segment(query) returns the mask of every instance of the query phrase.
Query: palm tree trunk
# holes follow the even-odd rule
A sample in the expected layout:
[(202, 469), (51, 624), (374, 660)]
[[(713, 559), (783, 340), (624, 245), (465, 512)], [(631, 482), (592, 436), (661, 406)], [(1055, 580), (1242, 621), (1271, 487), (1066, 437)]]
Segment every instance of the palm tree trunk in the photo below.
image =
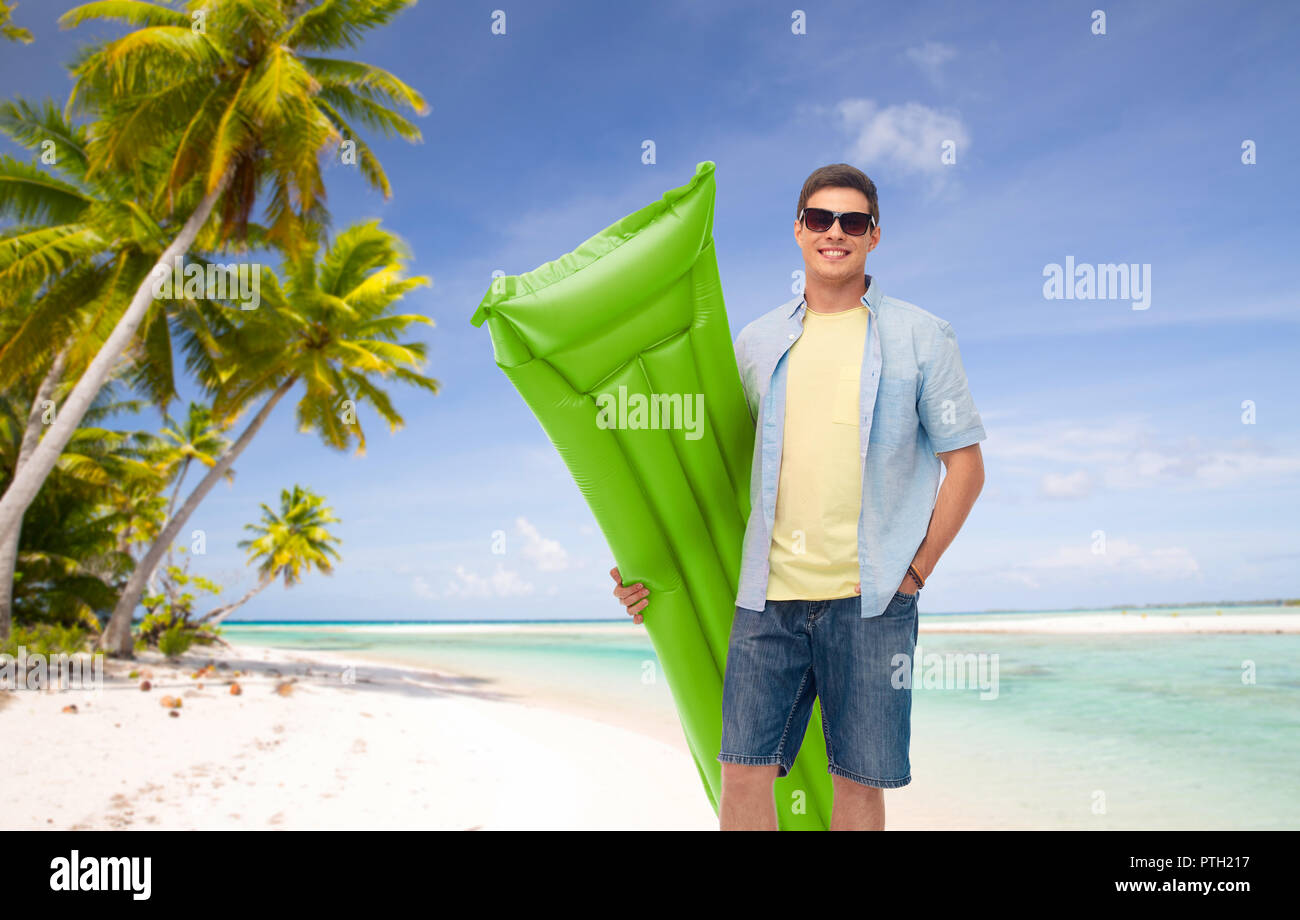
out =
[(210, 625), (219, 626), (224, 619), (237, 608), (241, 606), (266, 587), (273, 581), (273, 576), (269, 574), (264, 577), (238, 601), (215, 608), (204, 615), (196, 622), (202, 624), (207, 624), (211, 621)]
[(170, 519), (178, 498), (192, 458), (187, 457), (183, 463), (163, 520)]
[[(28, 462), (40, 439), (45, 402), (49, 400), (62, 377), (73, 340), (71, 335), (56, 355), (34, 398), (15, 462), (14, 474), (15, 478)], [(12, 604), (15, 570), (21, 530), (21, 518), (18, 525), (0, 536), (0, 640), (6, 640), (11, 636), (12, 622)]]
[(149, 574), (154, 570), (172, 542), (206, 495), (224, 475), (259, 430), (274, 407), (297, 381), (291, 376), (273, 392), (240, 436), (198, 484), (175, 515), (164, 527), (130, 577), (113, 612), (108, 626), (100, 638), (98, 646), (120, 657), (133, 658), (131, 631), (132, 616), (143, 594)]
[(152, 300), (153, 272), (164, 266), (170, 271), (175, 259), (182, 257), (189, 250), (229, 180), (228, 172), (204, 197), (150, 272), (142, 281), (126, 310), (57, 413), (55, 422), (40, 440), (25, 467), (16, 471), (13, 480), (0, 501), (0, 536), (7, 536), (18, 529), (23, 516), (123, 352), (134, 337)]
[[(187, 457), (182, 465), (164, 517), (164, 522), (171, 518), (192, 458)], [(149, 574), (148, 583), (151, 590), (159, 567), (155, 566), (154, 570)], [(173, 561), (173, 553), (172, 548), (169, 544), (166, 556), (167, 565), (171, 565)]]

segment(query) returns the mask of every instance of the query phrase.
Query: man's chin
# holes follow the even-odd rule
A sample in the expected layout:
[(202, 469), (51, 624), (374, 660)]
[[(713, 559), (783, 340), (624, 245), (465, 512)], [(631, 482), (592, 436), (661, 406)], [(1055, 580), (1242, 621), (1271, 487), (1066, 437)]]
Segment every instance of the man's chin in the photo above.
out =
[(865, 264), (855, 265), (828, 262), (817, 255), (817, 261), (809, 265), (809, 273), (824, 281), (831, 282), (840, 282), (851, 279), (864, 277), (865, 271)]

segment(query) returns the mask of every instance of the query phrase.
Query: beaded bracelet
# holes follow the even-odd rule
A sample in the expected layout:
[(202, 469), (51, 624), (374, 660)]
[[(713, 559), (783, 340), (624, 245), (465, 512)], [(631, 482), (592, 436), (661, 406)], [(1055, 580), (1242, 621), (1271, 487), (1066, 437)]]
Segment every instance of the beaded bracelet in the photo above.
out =
[(908, 569), (908, 573), (913, 579), (916, 585), (918, 591), (924, 587), (924, 582), (920, 577), (913, 565), (909, 564)]

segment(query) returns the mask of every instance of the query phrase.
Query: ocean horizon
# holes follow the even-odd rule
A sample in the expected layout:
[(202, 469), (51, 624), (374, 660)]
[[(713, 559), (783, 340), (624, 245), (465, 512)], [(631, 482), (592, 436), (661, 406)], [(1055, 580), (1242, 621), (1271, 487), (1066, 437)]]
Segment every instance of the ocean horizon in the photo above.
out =
[[(1144, 612), (1205, 612), (1223, 608), (1225, 615), (1235, 615), (1282, 609), (1294, 609), (1300, 614), (1300, 601), (1279, 600), (1275, 602), (1231, 601), (1188, 604), (1134, 605), (1120, 606), (1028, 609), (999, 609), (939, 612), (921, 611), (922, 617), (1032, 616), (1074, 614), (1084, 615), (1129, 610)], [(621, 623), (642, 628), (637, 624), (633, 624), (627, 614), (615, 614), (607, 617), (468, 619), (363, 618), (318, 620), (304, 619), (229, 619), (222, 625), (326, 625), (437, 624), (460, 625), (498, 624), (558, 624), (579, 623), (588, 624)]]

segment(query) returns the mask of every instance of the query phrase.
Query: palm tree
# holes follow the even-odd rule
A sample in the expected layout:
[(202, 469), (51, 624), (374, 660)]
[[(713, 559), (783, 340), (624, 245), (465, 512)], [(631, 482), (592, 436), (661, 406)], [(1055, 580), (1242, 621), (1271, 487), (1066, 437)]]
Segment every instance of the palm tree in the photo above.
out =
[(324, 504), (324, 498), (297, 484), (291, 490), (281, 490), (280, 512), (275, 512), (263, 502), (261, 524), (246, 524), (244, 528), (258, 534), (257, 539), (240, 541), (238, 546), (249, 551), (249, 563), (259, 562), (257, 584), (238, 600), (214, 609), (200, 618), (199, 622), (218, 625), (237, 609), (280, 576), (286, 589), (299, 583), (304, 572), (314, 568), (327, 575), (333, 573), (333, 561), (340, 557), (334, 545), (340, 539), (329, 532), (326, 525), (340, 522)]
[[(0, 387), (7, 391), (31, 379), (39, 379), (12, 474), (27, 467), (54, 415), (53, 409), (92, 360), (117, 321), (122, 305), (146, 276), (166, 245), (165, 232), (136, 201), (142, 187), (117, 173), (89, 177), (86, 129), (70, 124), (50, 101), (38, 106), (21, 99), (0, 103), (0, 131), (34, 152), (54, 142), (53, 169), (0, 155), (0, 216), (15, 223), (0, 236), (0, 293), (12, 302), (0, 313)], [(175, 396), (174, 361), (165, 303), (151, 304), (137, 343), (129, 352), (133, 384), (163, 406)], [(8, 635), (13, 574), (22, 521), (0, 535), (0, 638)], [(183, 324), (183, 343), (214, 309), (207, 302), (180, 300), (173, 309), (180, 315), (193, 310), (197, 315)]]
[(33, 40), (31, 32), (27, 29), (16, 26), (11, 23), (12, 10), (17, 7), (16, 3), (0, 0), (0, 33), (6, 40), (17, 41), (30, 44)]
[[(66, 372), (74, 383), (96, 356), (119, 321), (127, 301), (150, 276), (174, 229), (146, 209), (153, 176), (91, 169), (87, 128), (71, 123), (51, 100), (37, 105), (20, 98), (0, 103), (0, 131), (39, 157), (30, 164), (0, 154), (0, 217), (14, 224), (0, 235), (0, 298), (14, 302), (0, 312), (6, 333), (0, 341), (0, 387), (41, 372), (50, 362), (51, 343), (63, 343)], [(168, 320), (175, 319), (182, 332), (181, 344), (213, 313), (214, 305), (205, 299), (181, 298), (151, 302), (131, 348), (123, 356), (133, 361), (132, 382), (162, 407), (176, 396), (175, 363)], [(249, 237), (263, 240), (262, 228), (252, 225)], [(45, 154), (53, 152), (53, 165), (47, 169)]]
[[(55, 389), (62, 378), (66, 359), (66, 347), (55, 354), (32, 394), (31, 402), (20, 413), (13, 389), (9, 385), (0, 390), (0, 463), (7, 479), (27, 462), (38, 441), (49, 407), (54, 404)], [(19, 527), (0, 536), (0, 641), (8, 639), (11, 633), (13, 614), (13, 593), (21, 531)], [(25, 298), (25, 302), (16, 310), (0, 315), (0, 338), (8, 340), (9, 315), (30, 306), (30, 298)]]
[[(165, 517), (170, 518), (174, 512), (175, 506), (191, 464), (196, 461), (209, 469), (215, 466), (221, 454), (230, 447), (230, 442), (224, 435), (225, 426), (215, 423), (210, 406), (190, 402), (185, 422), (180, 425), (168, 415), (164, 415), (164, 426), (161, 433), (161, 439), (164, 446), (162, 463), (174, 472), (175, 478)], [(234, 478), (234, 469), (228, 469), (224, 478), (232, 482)]]
[[(118, 401), (114, 384), (103, 389), (33, 504), (33, 512), (16, 548), (10, 582), (13, 612), (25, 622), (50, 621), (68, 625), (79, 623), (100, 631), (94, 615), (111, 610), (131, 568), (130, 545), (134, 539), (156, 533), (161, 521), (161, 503), (150, 500), (165, 484), (155, 467), (144, 458), (150, 436), (142, 432), (125, 432), (96, 427), (95, 423), (108, 415), (139, 410), (139, 401)], [(0, 483), (10, 476), (22, 447), (30, 385), (0, 394)]]
[[(161, 518), (164, 523), (171, 518), (191, 464), (196, 461), (209, 468), (215, 465), (219, 457), (231, 444), (224, 434), (224, 427), (214, 421), (210, 407), (191, 401), (184, 422), (178, 423), (168, 414), (164, 412), (163, 427), (147, 457), (159, 471), (165, 482), (171, 483), (171, 491)], [(234, 468), (226, 470), (225, 478), (229, 483), (234, 481)], [(168, 547), (166, 563), (171, 566), (173, 560), (172, 547)], [(157, 568), (149, 576), (148, 584), (152, 590)]]
[(264, 399), (235, 442), (208, 472), (172, 517), (128, 581), (100, 643), (123, 657), (132, 654), (130, 624), (148, 577), (198, 505), (253, 439), (278, 403), (300, 382), (305, 388), (296, 405), (299, 430), (314, 431), (333, 449), (346, 449), (355, 442), (357, 453), (364, 453), (365, 433), (357, 409), (365, 402), (396, 431), (404, 422), (378, 381), (391, 378), (437, 394), (439, 382), (418, 372), (425, 362), (426, 346), (421, 342), (398, 343), (397, 339), (414, 323), (434, 324), (422, 314), (392, 314), (389, 309), (413, 288), (430, 283), (424, 276), (408, 277), (405, 272), (408, 255), (400, 240), (371, 221), (345, 230), (319, 259), (310, 251), (284, 263), (285, 285), (269, 270), (263, 272), (261, 308), (251, 311), (230, 311), (238, 321), (215, 333), (211, 345), (219, 351), (201, 372), (202, 382), (212, 391), (214, 418), (232, 421), (259, 399)]
[[(91, 20), (119, 20), (137, 28), (122, 37), (85, 49), (72, 71), (76, 80), (68, 108), (96, 115), (88, 147), (89, 175), (115, 170), (140, 179), (161, 171), (153, 201), (187, 217), (154, 266), (165, 271), (191, 249), (218, 204), (220, 217), (212, 238), (224, 241), (241, 240), (260, 189), (266, 189), (267, 239), (294, 253), (311, 243), (304, 228), (324, 225), (322, 155), (345, 138), (355, 145), (362, 177), (387, 196), (392, 192), (381, 165), (347, 119), (413, 141), (421, 139), (418, 129), (395, 109), (425, 113), (428, 107), (419, 94), (387, 71), (359, 62), (314, 56), (310, 52), (355, 47), (368, 30), (388, 23), (415, 0), (358, 0), (307, 5), (297, 0), (191, 0), (185, 12), (142, 0), (103, 0), (76, 7), (60, 19), (66, 28)], [(58, 415), (0, 500), (0, 536), (16, 528), (79, 422), (145, 318), (153, 294), (147, 277), (67, 398)], [(202, 12), (203, 29), (193, 16)]]

